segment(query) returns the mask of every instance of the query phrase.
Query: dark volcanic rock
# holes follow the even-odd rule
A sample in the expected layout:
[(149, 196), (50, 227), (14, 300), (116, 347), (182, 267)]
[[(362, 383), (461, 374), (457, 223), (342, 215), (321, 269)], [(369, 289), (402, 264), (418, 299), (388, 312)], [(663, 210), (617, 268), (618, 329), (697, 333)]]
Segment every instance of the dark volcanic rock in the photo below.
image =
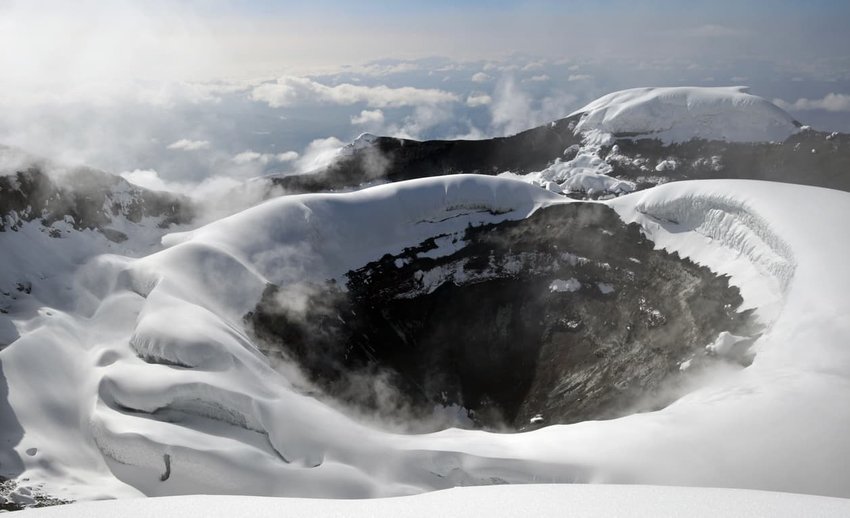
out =
[(547, 125), (525, 131), (511, 136), (483, 140), (423, 141), (385, 137), (374, 137), (325, 169), (307, 174), (271, 177), (273, 182), (291, 192), (313, 192), (351, 188), (374, 180), (393, 181), (461, 173), (497, 174), (508, 170), (520, 173), (525, 173), (542, 169), (564, 154), (569, 147), (580, 143), (581, 139), (572, 132), (577, 118), (565, 118)]
[[(681, 363), (690, 360), (696, 367), (709, 361), (704, 349), (722, 331), (749, 335), (748, 314), (735, 312), (741, 301), (738, 291), (706, 269), (654, 248), (635, 225), (625, 225), (610, 208), (599, 204), (579, 203), (544, 208), (525, 220), (468, 228), (462, 236), (440, 236), (395, 256), (388, 255), (348, 274), (346, 290), (332, 284), (296, 288), (310, 297), (305, 314), (286, 303), (292, 292), (270, 285), (255, 311), (245, 317), (271, 353), (291, 358), (327, 393), (346, 402), (390, 414), (396, 410), (384, 408), (387, 385), (397, 392), (392, 402), (397, 408), (416, 409), (425, 416), (437, 405), (459, 404), (469, 410), (478, 426), (519, 428), (612, 417), (669, 403), (665, 391), (679, 379)], [(448, 252), (439, 256), (439, 246), (460, 239)], [(363, 381), (381, 379), (375, 387)]]

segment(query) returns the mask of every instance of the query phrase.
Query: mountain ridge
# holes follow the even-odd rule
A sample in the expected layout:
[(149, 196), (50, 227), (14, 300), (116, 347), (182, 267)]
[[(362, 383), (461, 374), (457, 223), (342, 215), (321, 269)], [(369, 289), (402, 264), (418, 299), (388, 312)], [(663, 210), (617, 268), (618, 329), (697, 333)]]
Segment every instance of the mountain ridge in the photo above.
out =
[[(703, 88), (677, 87), (627, 90), (606, 95), (564, 118), (510, 136), (479, 140), (432, 140), (420, 141), (373, 135), (366, 141), (357, 141), (345, 147), (334, 162), (320, 170), (294, 175), (269, 175), (265, 180), (290, 192), (345, 191), (376, 183), (450, 174), (511, 174), (578, 198), (615, 195), (675, 180), (719, 178), (783, 181), (850, 191), (850, 135), (817, 131), (802, 125), (778, 107), (762, 98), (743, 93), (740, 88)], [(778, 134), (786, 137), (774, 142), (758, 131), (758, 123), (748, 122), (755, 133), (744, 138), (716, 138), (725, 121), (723, 113), (714, 113), (718, 107), (700, 100), (705, 91), (735, 121), (747, 118), (749, 111), (740, 107), (757, 107), (756, 113), (765, 112), (766, 123), (777, 120), (783, 125)], [(649, 122), (642, 132), (634, 125), (651, 119), (659, 111), (672, 113), (669, 118), (685, 128), (677, 132), (688, 137), (665, 141)], [(578, 171), (588, 171), (587, 162), (595, 162), (589, 170), (592, 175), (579, 175)], [(612, 128), (628, 129), (623, 133), (601, 131)], [(673, 99), (665, 104), (658, 101), (668, 97)]]

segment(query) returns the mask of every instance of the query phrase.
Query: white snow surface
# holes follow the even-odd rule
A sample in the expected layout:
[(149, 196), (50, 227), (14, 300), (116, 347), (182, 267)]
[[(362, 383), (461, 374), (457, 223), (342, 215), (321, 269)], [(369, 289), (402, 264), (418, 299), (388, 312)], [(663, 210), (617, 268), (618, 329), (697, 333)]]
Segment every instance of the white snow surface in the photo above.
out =
[[(753, 181), (699, 181), (668, 184), (608, 201), (625, 221), (639, 223), (657, 246), (679, 253), (730, 277), (764, 325), (753, 364), (745, 369), (725, 368), (693, 376), (688, 393), (662, 410), (617, 419), (548, 427), (519, 435), (452, 429), (426, 435), (405, 435), (382, 430), (378, 423), (359, 422), (298, 391), (301, 380), (293, 367), (269, 365), (244, 329), (242, 317), (255, 306), (268, 281), (280, 285), (296, 306), (304, 280), (323, 281), (436, 235), (455, 235), (467, 226), (523, 218), (544, 205), (569, 202), (562, 197), (525, 183), (503, 178), (457, 175), (402, 182), (344, 194), (313, 194), (278, 198), (193, 231), (167, 236), (165, 250), (137, 259), (111, 255), (93, 257), (73, 275), (85, 303), (43, 308), (38, 317), (17, 324), (21, 337), (0, 353), (8, 398), (0, 439), (13, 442), (21, 467), (19, 477), (43, 485), (46, 492), (74, 499), (198, 493), (347, 498), (399, 496), (462, 485), (543, 482), (595, 482), (730, 487), (850, 497), (850, 444), (846, 432), (850, 424), (850, 276), (845, 263), (850, 250), (845, 224), (850, 218), (850, 194), (818, 188)], [(7, 263), (10, 249), (29, 245), (11, 235), (0, 256)], [(16, 459), (1, 458), (0, 469), (7, 471)]]
[(26, 516), (33, 518), (151, 518), (223, 518), (334, 517), (367, 518), (504, 517), (533, 516), (537, 518), (615, 518), (619, 517), (642, 518), (686, 517), (695, 518), (752, 518), (769, 516), (773, 518), (796, 518), (802, 516), (824, 518), (850, 516), (850, 500), (816, 496), (747, 490), (644, 486), (588, 485), (523, 485), (450, 489), (416, 496), (363, 500), (308, 499), (205, 495), (79, 503), (65, 506), (32, 510)]
[(587, 133), (597, 132), (596, 138), (614, 135), (627, 135), (638, 138), (657, 138), (666, 143), (685, 142), (695, 138), (740, 142), (756, 142), (783, 141), (797, 130), (797, 125), (790, 115), (768, 100), (749, 94), (746, 87), (651, 87), (630, 89), (611, 93), (592, 102), (570, 115), (581, 114), (581, 119), (575, 128), (576, 132)]

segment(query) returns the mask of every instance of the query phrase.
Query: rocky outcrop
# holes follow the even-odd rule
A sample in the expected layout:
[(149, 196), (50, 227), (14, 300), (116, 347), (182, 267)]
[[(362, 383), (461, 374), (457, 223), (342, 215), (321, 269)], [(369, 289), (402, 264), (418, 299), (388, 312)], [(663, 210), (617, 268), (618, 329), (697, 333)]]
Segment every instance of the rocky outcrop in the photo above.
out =
[(0, 177), (0, 231), (16, 230), (22, 222), (40, 220), (46, 228), (58, 221), (64, 221), (77, 230), (94, 229), (103, 233), (108, 239), (118, 242), (125, 240), (127, 235), (110, 227), (114, 218), (121, 217), (138, 224), (143, 218), (154, 218), (158, 226), (165, 228), (172, 224), (187, 223), (193, 218), (195, 211), (189, 199), (175, 194), (151, 191), (131, 184), (122, 178), (92, 169), (80, 168), (65, 172), (60, 176), (50, 175), (36, 165)]

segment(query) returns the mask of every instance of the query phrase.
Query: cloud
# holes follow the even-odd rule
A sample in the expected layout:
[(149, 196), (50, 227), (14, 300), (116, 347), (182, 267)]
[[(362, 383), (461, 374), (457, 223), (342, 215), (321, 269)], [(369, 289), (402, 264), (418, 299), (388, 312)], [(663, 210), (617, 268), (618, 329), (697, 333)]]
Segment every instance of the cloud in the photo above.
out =
[(454, 112), (445, 105), (439, 105), (427, 106), (417, 106), (410, 115), (404, 118), (400, 124), (392, 125), (386, 128), (386, 133), (394, 137), (418, 140), (423, 138), (425, 132), (436, 126), (451, 120), (454, 118)]
[(276, 160), (280, 162), (287, 162), (296, 160), (299, 158), (299, 154), (294, 151), (287, 151), (287, 152), (276, 154)]
[(483, 72), (477, 72), (479, 73), (475, 73), (471, 78), (471, 81), (478, 83), (484, 83), (489, 81), (492, 80), (492, 76), (489, 75)]
[(283, 153), (278, 153), (275, 157), (278, 162), (292, 162), (293, 160), (297, 160), (299, 155), (294, 151), (287, 151)]
[(345, 143), (335, 137), (313, 140), (306, 148), (296, 163), (296, 170), (303, 173), (315, 170), (331, 164), (338, 156)]
[(561, 92), (557, 92), (537, 100), (520, 88), (512, 77), (506, 77), (499, 82), (493, 96), (493, 100), (490, 106), (492, 127), (495, 133), (504, 135), (511, 134), (541, 125), (541, 124), (562, 118), (572, 111), (577, 99), (574, 95)]
[(375, 77), (394, 75), (407, 73), (421, 70), (421, 64), (413, 62), (400, 62), (396, 63), (371, 63), (358, 67), (354, 67), (352, 71), (364, 75)]
[(192, 151), (210, 149), (210, 142), (205, 140), (197, 140), (181, 139), (167, 146), (167, 149), (174, 150)]
[(147, 81), (186, 81), (215, 77), (212, 71), (221, 65), (214, 60), (220, 45), (191, 6), (183, 2), (172, 4), (156, 0), (141, 2), (121, 0), (110, 2), (91, 1), (67, 2), (48, 0), (21, 2), (0, 0), (0, 48), (16, 50), (0, 53), (0, 89), (16, 103), (73, 98), (112, 98), (117, 91), (124, 93), (127, 85), (137, 78), (143, 78)]
[(833, 93), (829, 93), (820, 99), (799, 98), (791, 104), (781, 99), (775, 99), (774, 103), (786, 110), (792, 110), (796, 111), (803, 110), (822, 110), (832, 112), (850, 112), (850, 95)]
[(483, 93), (471, 93), (467, 98), (466, 102), (467, 106), (472, 107), (476, 107), (481, 106), (488, 105), (492, 102), (492, 98), (490, 95)]
[(198, 182), (188, 182), (170, 181), (161, 177), (155, 169), (137, 169), (120, 173), (121, 177), (138, 186), (157, 191), (164, 191), (181, 194), (193, 199), (197, 205), (199, 216), (196, 222), (200, 224), (218, 219), (252, 206), (269, 197), (284, 194), (283, 192), (274, 187), (269, 190), (269, 186), (262, 182), (246, 182), (226, 175), (217, 175), (206, 178)]
[[(822, 129), (846, 131), (849, 123), (831, 111), (843, 108), (840, 93), (850, 94), (837, 83), (826, 83), (816, 71), (791, 68), (765, 71), (747, 64), (715, 63), (709, 60), (648, 58), (641, 60), (608, 61), (603, 57), (591, 60), (577, 55), (568, 63), (547, 62), (544, 70), (529, 72), (519, 71), (529, 58), (519, 56), (466, 63), (462, 66), (444, 67), (446, 60), (417, 61), (417, 68), (387, 60), (362, 73), (351, 63), (322, 71), (323, 75), (289, 74), (297, 79), (261, 77), (262, 67), (245, 78), (197, 82), (192, 80), (166, 81), (128, 77), (114, 88), (93, 88), (70, 77), (74, 88), (51, 90), (46, 97), (22, 84), (16, 89), (0, 89), (0, 143), (13, 145), (62, 164), (84, 164), (109, 171), (157, 170), (164, 180), (199, 183), (204, 177), (225, 175), (244, 180), (253, 176), (308, 169), (309, 160), (281, 161), (274, 156), (289, 149), (302, 153), (312, 141), (334, 135), (346, 143), (363, 131), (419, 139), (445, 139), (455, 135), (500, 136), (557, 119), (605, 93), (649, 82), (664, 84), (697, 83), (709, 74), (719, 79), (746, 74), (756, 93), (800, 75), (806, 82), (770, 95), (786, 99), (790, 110), (807, 108), (806, 123)], [(262, 87), (276, 89), (276, 104), (291, 102), (285, 112), (251, 98), (262, 95)], [(517, 99), (498, 89), (502, 79), (514, 74)], [(440, 84), (441, 74), (427, 75), (438, 67), (458, 69), (450, 82)], [(550, 82), (524, 83), (520, 79), (543, 74), (551, 76)], [(493, 81), (480, 84), (469, 81), (472, 75), (484, 71)], [(380, 73), (406, 69), (408, 73), (382, 78)], [(248, 150), (254, 154), (234, 162), (234, 155)], [(686, 70), (689, 63), (700, 63), (700, 70)], [(384, 88), (391, 94), (389, 100), (379, 99)], [(577, 102), (571, 105), (565, 91), (576, 96)], [(21, 96), (33, 96), (34, 102), (19, 102)], [(9, 78), (0, 73), (0, 85)], [(193, 143), (207, 141), (210, 147)], [(833, 97), (821, 98), (832, 90)]]
[(375, 110), (362, 110), (359, 115), (353, 116), (351, 118), (351, 124), (356, 125), (381, 125), (384, 121), (384, 115), (383, 110), (377, 109)]
[(430, 105), (455, 102), (459, 100), (457, 95), (443, 90), (408, 87), (391, 88), (385, 85), (373, 86), (356, 85), (345, 83), (334, 86), (328, 86), (305, 77), (283, 76), (273, 82), (261, 84), (252, 90), (251, 95), (252, 100), (265, 102), (272, 108), (310, 104), (331, 104), (348, 105), (363, 103), (372, 108), (379, 108)]
[(548, 75), (544, 74), (539, 74), (541, 75), (536, 75), (526, 79), (524, 79), (524, 82), (544, 82), (549, 80), (550, 78)]
[(289, 162), (299, 159), (299, 153), (292, 151), (277, 154), (269, 153), (259, 153), (251, 150), (247, 150), (236, 155), (232, 159), (232, 161), (238, 164), (247, 164), (252, 162), (256, 162), (264, 165), (274, 162)]
[(458, 134), (449, 136), (447, 140), (478, 140), (490, 138), (490, 135), (486, 133), (477, 127), (469, 123), (467, 127), (467, 131), (464, 133), (458, 133)]
[(157, 171), (148, 169), (149, 170), (136, 169), (136, 170), (119, 173), (124, 178), (131, 183), (141, 187), (156, 191), (165, 191), (182, 193), (186, 191), (190, 184), (183, 184), (175, 182), (167, 182), (160, 177)]
[(529, 128), (529, 114), (531, 110), (531, 98), (524, 92), (518, 89), (513, 78), (509, 77), (502, 80), (497, 86), (491, 106), (491, 119), (493, 127), (501, 129), (506, 134), (514, 133)]
[[(182, 103), (197, 104), (207, 103), (212, 104), (221, 104), (224, 95), (247, 92), (262, 81), (255, 79), (246, 79), (244, 80), (219, 80), (199, 82), (178, 81), (150, 82), (138, 81), (132, 84), (124, 84), (124, 96), (133, 96), (129, 99), (118, 97), (115, 101), (122, 102), (133, 101), (153, 106), (166, 107), (173, 107)], [(113, 95), (122, 93), (118, 91), (112, 91)]]

